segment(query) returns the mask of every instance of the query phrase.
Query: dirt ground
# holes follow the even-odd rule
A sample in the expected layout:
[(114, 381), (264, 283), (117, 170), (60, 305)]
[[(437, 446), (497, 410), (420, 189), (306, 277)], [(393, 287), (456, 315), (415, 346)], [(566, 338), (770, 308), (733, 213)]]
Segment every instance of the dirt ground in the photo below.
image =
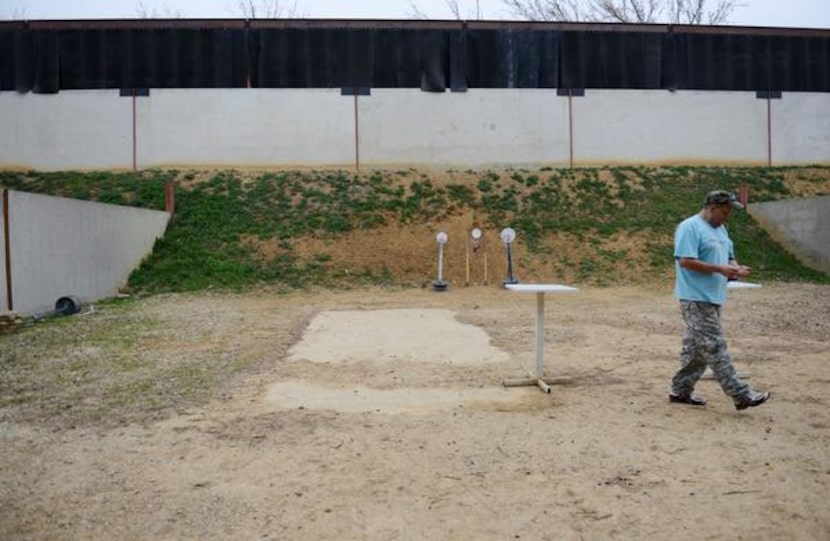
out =
[[(682, 322), (668, 282), (656, 287), (583, 288), (579, 293), (546, 296), (545, 373), (566, 379), (547, 394), (534, 387), (502, 387), (503, 378), (521, 377), (533, 366), (535, 296), (496, 287), (453, 287), (442, 293), (421, 289), (272, 294), (159, 296), (140, 301), (135, 308), (177, 330), (210, 322), (212, 330), (204, 345), (258, 361), (206, 405), (158, 421), (106, 429), (90, 427), (59, 429), (39, 423), (0, 422), (0, 539), (79, 539), (504, 540), (637, 539), (830, 540), (830, 286), (765, 283), (763, 289), (732, 291), (724, 318), (736, 365), (752, 385), (775, 393), (770, 403), (738, 413), (713, 380), (703, 380), (697, 390), (709, 399), (707, 407), (695, 408), (667, 403), (668, 381), (676, 366)], [(177, 340), (142, 346), (163, 357), (187, 351)]]

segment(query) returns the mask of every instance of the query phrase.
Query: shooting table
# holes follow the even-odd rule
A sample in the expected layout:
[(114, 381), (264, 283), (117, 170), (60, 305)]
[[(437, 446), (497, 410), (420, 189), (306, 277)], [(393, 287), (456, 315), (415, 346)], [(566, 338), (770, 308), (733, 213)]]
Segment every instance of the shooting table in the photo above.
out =
[(761, 285), (756, 283), (744, 282), (736, 280), (732, 280), (727, 282), (727, 289), (752, 289), (761, 288)]
[(546, 293), (559, 293), (578, 292), (580, 289), (569, 286), (556, 284), (505, 284), (506, 289), (520, 293), (536, 293), (535, 348), (535, 373), (529, 378), (503, 380), (503, 385), (507, 387), (520, 386), (537, 386), (547, 393), (551, 392), (550, 384), (557, 381), (551, 378), (544, 378), (543, 369), (544, 335), (544, 314), (545, 304), (544, 299)]

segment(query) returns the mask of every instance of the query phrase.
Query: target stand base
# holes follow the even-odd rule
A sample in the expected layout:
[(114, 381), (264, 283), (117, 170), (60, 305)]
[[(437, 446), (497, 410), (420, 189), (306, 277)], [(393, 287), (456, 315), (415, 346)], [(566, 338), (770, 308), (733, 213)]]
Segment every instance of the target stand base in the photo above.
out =
[(449, 283), (442, 281), (437, 281), (433, 282), (433, 288), (437, 291), (446, 291), (448, 288)]
[(502, 383), (504, 387), (533, 386), (538, 386), (543, 391), (549, 395), (551, 392), (551, 385), (558, 384), (568, 384), (572, 382), (572, 378), (562, 377), (537, 377), (533, 376), (531, 377), (522, 378), (504, 379)]

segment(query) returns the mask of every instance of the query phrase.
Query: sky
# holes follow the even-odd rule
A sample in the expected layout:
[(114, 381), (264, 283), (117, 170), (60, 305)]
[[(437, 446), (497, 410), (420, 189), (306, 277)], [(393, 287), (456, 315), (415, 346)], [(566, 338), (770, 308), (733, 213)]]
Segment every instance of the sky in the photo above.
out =
[[(240, 0), (0, 0), (0, 19), (115, 19), (138, 18), (142, 13), (158, 17), (189, 18), (239, 18), (243, 16), (239, 8)], [(418, 11), (430, 19), (454, 19), (446, 0), (276, 0), (287, 9), (294, 5), (293, 16), (307, 18), (392, 19), (411, 19)], [(742, 26), (793, 27), (830, 29), (830, 0), (738, 0), (738, 6), (733, 12), (727, 24)], [(517, 19), (507, 10), (502, 0), (459, 0), (462, 17), (472, 19)], [(273, 4), (274, 0), (252, 0), (256, 5)]]

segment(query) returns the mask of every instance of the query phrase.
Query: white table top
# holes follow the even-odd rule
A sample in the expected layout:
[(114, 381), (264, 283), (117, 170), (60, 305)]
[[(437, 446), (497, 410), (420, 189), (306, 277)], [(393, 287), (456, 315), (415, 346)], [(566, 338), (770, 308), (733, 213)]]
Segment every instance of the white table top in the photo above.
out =
[(557, 284), (505, 284), (505, 288), (518, 292), (531, 292), (536, 293), (559, 292), (577, 292), (580, 290), (574, 287)]
[[(535, 293), (542, 292), (578, 292), (579, 289), (571, 286), (556, 284), (506, 284), (505, 288), (518, 292), (531, 292)], [(729, 281), (726, 286), (730, 289), (749, 289), (762, 288), (761, 284), (739, 281)]]
[(763, 287), (760, 284), (747, 282), (737, 281), (727, 281), (727, 289), (748, 289), (759, 288)]

